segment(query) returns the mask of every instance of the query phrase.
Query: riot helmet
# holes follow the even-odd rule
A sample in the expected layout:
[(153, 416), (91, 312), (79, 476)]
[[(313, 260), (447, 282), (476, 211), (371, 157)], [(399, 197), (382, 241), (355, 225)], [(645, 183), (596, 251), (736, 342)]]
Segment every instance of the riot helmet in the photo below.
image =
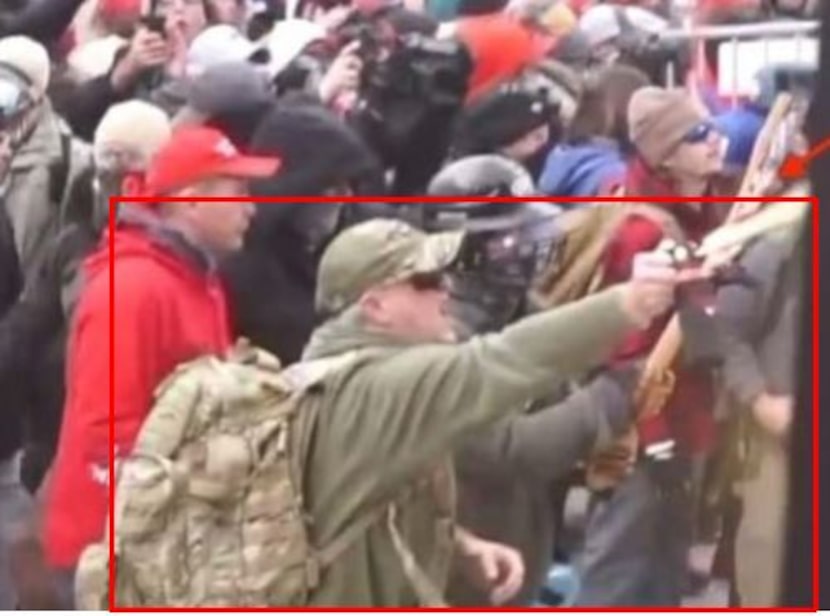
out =
[(423, 227), (429, 231), (465, 230), (467, 239), (456, 266), (450, 274), (452, 279), (452, 311), (466, 333), (471, 334), (500, 329), (523, 314), (525, 310), (527, 292), (536, 275), (548, 262), (557, 234), (555, 219), (562, 209), (556, 204), (533, 199), (535, 191), (531, 177), (520, 164), (499, 155), (480, 155), (461, 159), (449, 165), (434, 177), (428, 188), (429, 195), (459, 198), (448, 202), (424, 204), (423, 213)]

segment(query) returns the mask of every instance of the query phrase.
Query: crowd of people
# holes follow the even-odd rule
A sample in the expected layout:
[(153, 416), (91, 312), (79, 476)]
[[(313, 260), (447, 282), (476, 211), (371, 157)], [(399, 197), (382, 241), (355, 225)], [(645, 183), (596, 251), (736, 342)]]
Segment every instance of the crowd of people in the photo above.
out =
[[(800, 101), (809, 98), (815, 66), (772, 63), (760, 71), (752, 97), (719, 91), (715, 47), (660, 36), (669, 27), (815, 17), (818, 3), (751, 0), (688, 3), (573, 0), (85, 0), (19, 0), (0, 7), (0, 297), (0, 608), (90, 608), (91, 548), (108, 540), (109, 482), (128, 493), (131, 484), (109, 476), (152, 438), (166, 385), (199, 357), (228, 358), (239, 338), (268, 355), (295, 387), (296, 434), (263, 437), (252, 465), (270, 469), (269, 444), (289, 440), (296, 520), (271, 523), (287, 492), (210, 464), (235, 464), (234, 431), (194, 401), (201, 414), (230, 432), (210, 441), (168, 422), (170, 450), (152, 455), (199, 461), (181, 501), (134, 500), (115, 517), (121, 599), (135, 605), (264, 605), (355, 606), (509, 606), (672, 607), (714, 576), (729, 581), (731, 606), (779, 605), (792, 414), (795, 366), (803, 242), (801, 224), (780, 225), (704, 261), (694, 252), (714, 230), (741, 223), (729, 204), (704, 201), (739, 194), (772, 107), (784, 90)], [(647, 361), (677, 321), (684, 341), (662, 387), (642, 392)], [(586, 488), (590, 499), (576, 540), (564, 541), (567, 495)], [(765, 176), (763, 196), (809, 195), (809, 186)], [(288, 566), (298, 554), (289, 526), (321, 556), (313, 568)], [(691, 554), (701, 544), (718, 545), (714, 564), (701, 568)], [(573, 585), (564, 591), (550, 573), (565, 564)], [(591, 203), (591, 198), (627, 196), (643, 202)], [(148, 541), (130, 567), (130, 542)], [(216, 501), (237, 503), (223, 515)]]

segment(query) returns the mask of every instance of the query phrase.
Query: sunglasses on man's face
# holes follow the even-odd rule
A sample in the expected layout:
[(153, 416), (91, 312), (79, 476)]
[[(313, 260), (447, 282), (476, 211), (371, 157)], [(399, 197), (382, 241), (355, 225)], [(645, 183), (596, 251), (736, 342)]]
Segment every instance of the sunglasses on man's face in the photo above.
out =
[(449, 286), (449, 282), (447, 276), (442, 272), (434, 272), (430, 273), (419, 273), (415, 274), (409, 278), (409, 282), (415, 290), (420, 292), (431, 291), (440, 291), (447, 290)]
[(701, 122), (695, 126), (684, 135), (683, 140), (685, 143), (694, 144), (702, 143), (708, 139), (709, 135), (717, 130), (715, 126), (709, 122)]

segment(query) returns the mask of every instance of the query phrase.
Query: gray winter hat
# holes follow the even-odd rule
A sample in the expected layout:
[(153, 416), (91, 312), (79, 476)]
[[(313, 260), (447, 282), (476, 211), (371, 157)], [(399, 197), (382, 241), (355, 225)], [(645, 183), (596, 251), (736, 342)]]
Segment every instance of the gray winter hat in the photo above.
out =
[(189, 84), (187, 105), (175, 116), (174, 125), (179, 126), (183, 124), (201, 124), (213, 117), (234, 113), (263, 106), (274, 100), (274, 95), (267, 77), (261, 70), (245, 62), (226, 62), (211, 67)]

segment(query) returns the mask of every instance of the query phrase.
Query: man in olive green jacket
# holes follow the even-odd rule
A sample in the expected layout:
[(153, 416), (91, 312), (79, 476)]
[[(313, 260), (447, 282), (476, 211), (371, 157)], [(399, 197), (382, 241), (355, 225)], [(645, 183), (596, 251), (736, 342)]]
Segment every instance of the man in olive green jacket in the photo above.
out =
[[(301, 416), (307, 420), (298, 441), (306, 453), (303, 491), (310, 520), (310, 541), (325, 553), (337, 539), (339, 556), (323, 570), (308, 603), (313, 606), (413, 606), (436, 603), (444, 590), (453, 552), (468, 575), (490, 588), (494, 601), (504, 601), (521, 586), (520, 567), (503, 547), (477, 540), (454, 527), (454, 494), (452, 473), (446, 462), (462, 438), (510, 413), (520, 413), (527, 400), (542, 398), (568, 378), (577, 377), (602, 363), (631, 328), (644, 327), (670, 307), (678, 275), (660, 254), (641, 255), (630, 282), (562, 308), (525, 319), (497, 334), (474, 338), (463, 344), (455, 344), (441, 273), (457, 259), (464, 237), (455, 233), (427, 235), (399, 221), (378, 219), (347, 229), (330, 244), (320, 263), (316, 308), (329, 319), (314, 333), (303, 360), (342, 358), (300, 402)], [(369, 527), (356, 534), (349, 529)]]

